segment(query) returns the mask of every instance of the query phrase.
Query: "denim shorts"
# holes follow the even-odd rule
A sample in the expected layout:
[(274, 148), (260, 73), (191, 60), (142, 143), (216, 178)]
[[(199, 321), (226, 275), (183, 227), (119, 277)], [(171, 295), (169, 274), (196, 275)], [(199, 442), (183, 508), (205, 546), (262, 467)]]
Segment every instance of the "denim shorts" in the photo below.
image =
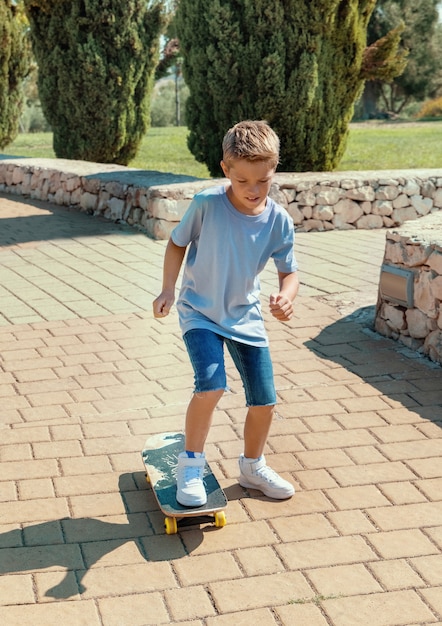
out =
[(195, 386), (195, 393), (228, 389), (224, 359), (224, 345), (225, 343), (241, 377), (245, 393), (247, 406), (267, 406), (276, 404), (276, 396), (273, 373), (273, 368), (268, 347), (257, 347), (235, 341), (217, 334), (211, 330), (203, 329), (192, 329), (184, 334), (183, 338), (194, 370)]

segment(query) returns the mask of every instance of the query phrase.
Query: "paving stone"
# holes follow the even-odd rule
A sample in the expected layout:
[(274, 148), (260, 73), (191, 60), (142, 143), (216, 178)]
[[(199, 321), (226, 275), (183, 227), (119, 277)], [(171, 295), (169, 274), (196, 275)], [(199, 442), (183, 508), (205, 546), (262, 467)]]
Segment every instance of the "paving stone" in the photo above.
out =
[(325, 626), (329, 623), (322, 614), (320, 609), (313, 604), (308, 602), (298, 604), (294, 603), (289, 605), (276, 607), (275, 611), (284, 626), (290, 626), (293, 624), (307, 624), (310, 626)]
[(339, 468), (332, 468), (329, 470), (333, 477), (343, 486), (347, 486), (371, 484), (378, 484), (384, 482), (398, 480), (409, 480), (414, 478), (414, 474), (402, 463), (374, 463), (363, 466)]
[(41, 479), (37, 479), (23, 480), (18, 482), (18, 490), (20, 499), (22, 500), (38, 498), (51, 498), (55, 496), (54, 488), (52, 480), (49, 478), (43, 478)]
[(304, 489), (308, 490), (323, 489), (337, 487), (338, 485), (334, 479), (330, 475), (325, 469), (320, 469), (316, 470), (296, 471), (296, 477)]
[(337, 508), (341, 510), (352, 509), (368, 509), (372, 507), (381, 507), (388, 504), (388, 501), (378, 488), (374, 485), (368, 485), (364, 486), (360, 486), (330, 489), (326, 490), (326, 494), (335, 504)]
[(387, 444), (380, 446), (380, 448), (383, 454), (393, 461), (397, 460), (412, 459), (416, 459), (430, 457), (436, 457), (442, 455), (442, 439), (437, 439), (433, 440), (427, 440), (408, 442), (403, 442)]
[(223, 533), (210, 533), (210, 541), (208, 537), (204, 542), (201, 542), (201, 535), (196, 531), (190, 531), (183, 534), (183, 541), (188, 551), (195, 555), (206, 554), (255, 546), (259, 547), (273, 544), (275, 540), (274, 536), (268, 525), (264, 522), (259, 521), (255, 522), (251, 521), (243, 524), (238, 524), (231, 526), (229, 524), (223, 529)]
[(336, 450), (326, 450), (316, 451), (297, 452), (296, 456), (301, 462), (306, 469), (319, 469), (340, 466), (345, 466), (354, 465), (354, 463), (348, 455), (343, 451), (338, 449)]
[(362, 538), (358, 537), (336, 537), (275, 545), (275, 548), (283, 561), (292, 570), (303, 569), (353, 563), (361, 561), (366, 562), (373, 560), (377, 560), (378, 557)]
[(338, 422), (332, 417), (327, 415), (318, 415), (313, 417), (304, 417), (303, 420), (305, 424), (306, 424), (310, 431), (314, 432), (318, 432), (339, 431), (343, 429)]
[(415, 558), (410, 561), (412, 565), (426, 582), (431, 585), (442, 585), (442, 555), (438, 554), (433, 556), (424, 556)]
[(422, 491), (430, 501), (436, 501), (442, 499), (442, 478), (435, 478), (431, 479), (427, 479), (423, 481), (416, 481), (416, 487)]
[(55, 571), (34, 572), (35, 585), (38, 603), (59, 603), (60, 601), (73, 600), (79, 601), (81, 598), (80, 590), (75, 571), (67, 571), (65, 572)]
[(124, 503), (122, 502), (120, 494), (115, 492), (113, 493), (95, 493), (92, 495), (71, 495), (69, 499), (73, 514), (73, 517), (79, 518), (84, 517), (93, 517), (103, 515), (116, 515), (124, 513), (125, 511)]
[(236, 556), (247, 576), (253, 576), (267, 574), (279, 573), (285, 569), (281, 561), (273, 548), (269, 546), (260, 547), (240, 549), (236, 552)]
[(67, 440), (68, 441), (48, 442), (35, 443), (33, 446), (34, 454), (36, 459), (71, 457), (81, 456), (82, 452), (81, 446), (79, 441)]
[(326, 513), (328, 518), (334, 526), (336, 526), (339, 531), (342, 535), (355, 535), (375, 531), (375, 526), (371, 523), (366, 514), (359, 510), (346, 510)]
[(442, 457), (432, 457), (425, 459), (407, 459), (406, 462), (408, 466), (422, 478), (427, 478), (442, 477)]
[(442, 526), (437, 526), (435, 527), (429, 528), (425, 531), (428, 536), (440, 547), (442, 547)]
[(34, 521), (32, 522), (48, 521), (61, 518), (69, 515), (68, 503), (65, 499), (57, 498), (43, 498), (36, 500), (16, 501), (6, 502), (2, 503), (0, 514), (0, 523), (5, 524), (19, 520)]
[(361, 446), (346, 448), (345, 452), (352, 460), (355, 464), (364, 466), (369, 464), (382, 463), (386, 461), (386, 457), (378, 450), (372, 445), (367, 446)]
[(383, 443), (406, 441), (413, 441), (419, 439), (424, 439), (426, 436), (412, 425), (404, 424), (405, 425), (387, 426), (379, 428), (371, 428), (371, 432)]
[(428, 589), (422, 589), (421, 592), (424, 598), (428, 603), (430, 607), (436, 614), (441, 615), (442, 613), (442, 588), (441, 586), (435, 587)]
[(105, 598), (98, 599), (98, 605), (103, 621), (104, 626), (120, 626), (123, 624), (129, 624), (132, 626), (154, 626), (170, 623), (170, 617), (161, 594), (157, 592), (152, 592), (136, 595), (130, 595)]
[(299, 437), (301, 441), (307, 449), (312, 450), (336, 448), (343, 448), (361, 445), (362, 446), (376, 443), (374, 437), (367, 431), (360, 429), (354, 429), (352, 430), (335, 432), (337, 431), (323, 433), (307, 434), (300, 433)]
[[(356, 414), (352, 413), (341, 413), (337, 415), (334, 415), (335, 420), (344, 428), (348, 429), (353, 428), (358, 428), (385, 427), (385, 423), (375, 411), (363, 411)], [(372, 428), (372, 433), (375, 430)]]
[(46, 626), (58, 626), (62, 623), (69, 624), (74, 624), (77, 626), (101, 626), (101, 621), (96, 608), (95, 603), (91, 600), (86, 601), (42, 604), (31, 604), (10, 606), (2, 608), (2, 620), (9, 626), (35, 626), (35, 624), (43, 624)]
[(103, 541), (115, 539), (124, 539), (141, 538), (147, 535), (151, 535), (152, 531), (145, 514), (134, 513), (136, 514), (97, 516), (93, 518), (80, 518), (76, 519), (68, 518), (61, 520), (64, 536), (67, 543), (77, 543), (89, 541)]
[(413, 589), (426, 586), (423, 580), (406, 561), (402, 559), (397, 560), (388, 560), (370, 563), (368, 567), (374, 574), (387, 591), (392, 591), (406, 589), (408, 588)]
[(87, 476), (109, 472), (112, 468), (109, 459), (106, 455), (91, 455), (93, 456), (82, 457), (75, 457), (60, 459), (60, 465), (64, 476), (86, 475)]
[(374, 509), (369, 508), (368, 513), (370, 517), (379, 528), (384, 531), (414, 528), (421, 528), (435, 526), (439, 525), (442, 514), (442, 502), (436, 502), (434, 503), (427, 503), (413, 504), (391, 507), (384, 507), (380, 506)]
[(351, 598), (327, 599), (322, 604), (323, 608), (334, 624), (341, 626), (370, 626), (374, 623), (378, 626), (396, 626), (407, 625), (414, 621), (421, 623), (430, 622), (434, 619), (434, 615), (414, 591), (395, 591), (373, 594), (356, 596)]
[(410, 410), (405, 407), (401, 407), (388, 410), (383, 410), (379, 411), (379, 415), (388, 423), (392, 425), (409, 424), (414, 424), (419, 423), (420, 420), (419, 415), (412, 410)]
[(370, 593), (381, 592), (382, 588), (367, 568), (360, 564), (354, 565), (346, 565), (315, 569), (307, 572), (307, 576), (321, 596), (346, 596)]
[(393, 504), (408, 504), (421, 502), (425, 502), (426, 500), (425, 496), (415, 487), (415, 485), (405, 481), (406, 482), (398, 482), (379, 485), (380, 489)]
[(165, 563), (144, 563), (140, 564), (117, 565), (96, 568), (83, 572), (77, 573), (80, 577), (84, 574), (82, 582), (85, 588), (82, 597), (87, 598), (92, 597), (97, 598), (118, 595), (128, 595), (175, 588), (177, 584), (169, 564)]
[(216, 558), (216, 567), (213, 555), (208, 555), (196, 556), (191, 559), (178, 560), (175, 564), (175, 568), (180, 582), (183, 587), (209, 583), (216, 580), (241, 578), (242, 574), (232, 555), (225, 553), (219, 553)]
[(277, 517), (271, 521), (272, 526), (275, 530), (283, 542), (300, 541), (312, 539), (318, 539), (336, 536), (336, 531), (324, 515), (316, 514), (310, 515), (301, 515), (294, 517)]
[(252, 497), (243, 499), (243, 505), (253, 519), (264, 520), (285, 516), (304, 515), (314, 513), (323, 513), (334, 509), (333, 505), (319, 489), (314, 491), (301, 491), (296, 493), (290, 500), (278, 501), (260, 497), (259, 492), (255, 490), (256, 498)]
[(0, 605), (4, 606), (13, 605), (30, 604), (35, 602), (35, 597), (34, 593), (32, 576), (28, 574), (6, 575), (5, 573), (0, 579)]
[(257, 576), (245, 579), (239, 579), (223, 582), (211, 583), (210, 589), (217, 606), (222, 613), (227, 613), (278, 605), (290, 602), (303, 597), (311, 596), (312, 590), (300, 572), (288, 572), (271, 575)]
[(113, 474), (106, 474), (102, 473), (99, 477), (92, 480), (86, 479), (84, 475), (56, 477), (54, 479), (54, 484), (58, 496), (69, 496), (73, 497), (77, 495), (85, 495), (101, 493), (113, 493), (118, 490), (119, 479), (117, 475)]
[(395, 531), (366, 535), (367, 539), (375, 548), (378, 553), (385, 559), (392, 559), (417, 556), (418, 555), (435, 554), (438, 550), (430, 540), (418, 529)]
[(189, 588), (167, 590), (164, 595), (173, 620), (177, 621), (194, 619), (198, 617), (209, 617), (215, 615), (215, 610), (210, 597), (204, 587), (200, 586), (194, 586)]
[(18, 500), (16, 487), (14, 482), (10, 481), (0, 483), (0, 502), (7, 502), (13, 500)]

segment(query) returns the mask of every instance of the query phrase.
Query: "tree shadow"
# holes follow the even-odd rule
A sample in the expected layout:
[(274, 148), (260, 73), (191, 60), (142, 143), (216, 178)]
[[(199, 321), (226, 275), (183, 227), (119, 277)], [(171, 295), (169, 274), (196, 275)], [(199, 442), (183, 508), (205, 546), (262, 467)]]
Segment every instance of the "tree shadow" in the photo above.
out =
[[(391, 407), (399, 406), (408, 408), (424, 419), (437, 423), (442, 422), (442, 367), (428, 358), (398, 342), (385, 337), (374, 331), (375, 306), (366, 306), (358, 309), (352, 313), (322, 329), (318, 335), (303, 344), (321, 358), (327, 359), (339, 365), (368, 383), (391, 400)], [(354, 420), (358, 420), (358, 414), (354, 413)]]
[[(58, 239), (72, 239), (79, 237), (105, 236), (119, 232), (129, 235), (140, 234), (137, 230), (125, 224), (118, 224), (108, 220), (101, 216), (93, 216), (76, 208), (64, 207), (47, 202), (14, 197), (0, 193), (0, 247), (12, 246), (34, 242), (38, 243)], [(24, 204), (30, 206), (29, 215), (20, 215), (19, 205)], [(8, 203), (7, 218), (2, 210), (2, 201)], [(15, 215), (14, 205), (17, 205), (17, 215)]]
[(116, 523), (93, 518), (66, 518), (30, 525), (23, 528), (0, 533), (0, 575), (14, 573), (33, 572), (50, 568), (65, 569), (65, 575), (62, 581), (45, 592), (45, 596), (61, 600), (84, 592), (86, 588), (82, 582), (91, 567), (101, 559), (125, 544), (133, 542), (143, 559), (147, 562), (170, 560), (185, 557), (203, 541), (205, 529), (194, 526), (190, 529), (192, 536), (191, 541), (185, 543), (181, 533), (173, 536), (166, 536), (163, 526), (163, 517), (157, 506), (151, 490), (147, 487), (144, 472), (124, 473), (119, 478), (119, 490), (124, 506), (127, 523)]

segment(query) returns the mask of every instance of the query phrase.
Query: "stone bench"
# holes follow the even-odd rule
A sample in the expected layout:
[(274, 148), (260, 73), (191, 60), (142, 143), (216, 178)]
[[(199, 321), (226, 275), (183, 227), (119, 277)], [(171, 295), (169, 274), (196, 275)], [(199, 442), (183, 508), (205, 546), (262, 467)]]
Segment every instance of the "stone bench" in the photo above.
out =
[(378, 300), (376, 308), (375, 327), (376, 331), (385, 336), (398, 340), (413, 350), (417, 350), (434, 361), (442, 364), (442, 213), (433, 213), (421, 219), (410, 221), (398, 229), (387, 232), (385, 250), (379, 285)]

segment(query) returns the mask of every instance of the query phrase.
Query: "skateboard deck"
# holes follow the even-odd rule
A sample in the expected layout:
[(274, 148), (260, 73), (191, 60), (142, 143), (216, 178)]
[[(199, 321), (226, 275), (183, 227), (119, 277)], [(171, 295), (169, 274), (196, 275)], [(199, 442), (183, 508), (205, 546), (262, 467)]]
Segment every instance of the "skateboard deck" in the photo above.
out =
[(148, 438), (142, 451), (142, 457), (146, 472), (146, 479), (151, 486), (159, 507), (166, 517), (165, 522), (166, 534), (173, 534), (178, 532), (178, 528), (183, 526), (210, 521), (218, 527), (224, 526), (226, 522), (224, 511), (227, 503), (227, 499), (207, 461), (204, 470), (204, 482), (207, 494), (207, 503), (199, 507), (187, 507), (178, 503), (176, 499), (176, 472), (178, 456), (184, 449), (184, 433), (169, 432), (154, 435)]

